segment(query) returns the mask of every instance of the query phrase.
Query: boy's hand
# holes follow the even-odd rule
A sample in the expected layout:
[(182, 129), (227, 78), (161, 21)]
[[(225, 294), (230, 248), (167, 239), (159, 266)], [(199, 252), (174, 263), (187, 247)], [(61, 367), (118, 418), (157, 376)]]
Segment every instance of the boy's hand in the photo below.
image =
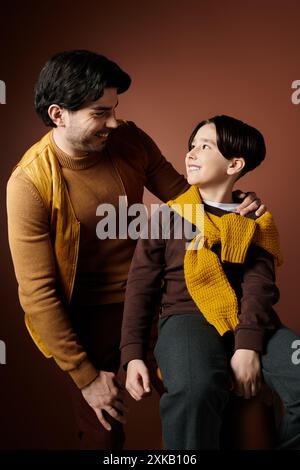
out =
[(259, 391), (261, 387), (261, 369), (259, 355), (256, 351), (244, 349), (238, 349), (232, 357), (230, 363), (233, 375), (233, 389), (237, 396), (242, 396), (247, 399), (256, 395)]
[(143, 361), (138, 359), (134, 359), (129, 362), (127, 367), (126, 388), (129, 393), (136, 401), (140, 400), (151, 393), (150, 378), (148, 369)]
[(242, 200), (241, 204), (236, 208), (236, 213), (238, 213), (242, 216), (246, 215), (246, 214), (255, 210), (255, 214), (259, 217), (265, 213), (267, 209), (265, 205), (261, 204), (261, 200), (257, 196), (255, 192), (249, 192), (245, 193), (239, 190), (233, 192), (234, 201), (238, 202)]

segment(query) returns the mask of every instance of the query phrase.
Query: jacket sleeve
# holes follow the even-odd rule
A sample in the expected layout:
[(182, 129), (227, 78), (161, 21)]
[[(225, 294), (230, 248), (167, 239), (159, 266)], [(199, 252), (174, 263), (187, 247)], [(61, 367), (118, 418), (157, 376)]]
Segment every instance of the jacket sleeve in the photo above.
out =
[[(121, 352), (121, 363), (125, 367), (130, 360), (137, 359), (141, 359), (146, 360), (149, 336), (153, 320), (157, 311), (157, 307), (160, 302), (162, 281), (165, 263), (164, 259), (165, 251), (165, 243), (161, 232), (161, 221), (154, 217), (148, 221), (148, 225), (145, 227), (137, 244), (131, 265), (128, 278), (125, 297), (125, 303), (120, 346)], [(151, 237), (151, 226), (157, 235), (157, 237)]]
[(167, 161), (155, 143), (145, 132), (140, 129), (138, 129), (141, 138), (147, 155), (146, 174), (146, 181), (145, 185), (147, 189), (157, 197), (164, 202), (174, 198), (180, 194), (188, 190), (190, 186), (184, 176), (177, 172), (170, 162)]
[(244, 267), (244, 272), (242, 284), (242, 295), (240, 304), (239, 323), (235, 331), (235, 349), (250, 349), (259, 352), (263, 351), (267, 337), (279, 327), (281, 323), (277, 315), (273, 309), (273, 305), (279, 300), (279, 291), (276, 285), (274, 263), (273, 256), (258, 246), (252, 245), (249, 250)]
[(45, 345), (61, 369), (68, 372), (79, 388), (83, 388), (97, 376), (98, 372), (88, 359), (86, 353), (73, 330), (67, 313), (59, 297), (56, 287), (56, 274), (55, 261), (49, 229), (48, 213), (36, 189), (20, 168), (16, 168), (9, 180), (7, 187), (8, 232), (10, 248), (19, 289), (19, 297), (21, 305), (38, 335)]

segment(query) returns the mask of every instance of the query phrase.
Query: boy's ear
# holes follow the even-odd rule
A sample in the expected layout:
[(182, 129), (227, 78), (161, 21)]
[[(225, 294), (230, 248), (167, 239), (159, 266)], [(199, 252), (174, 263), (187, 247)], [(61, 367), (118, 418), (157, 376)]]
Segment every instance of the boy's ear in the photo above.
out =
[(227, 168), (227, 174), (230, 175), (234, 175), (240, 172), (245, 166), (245, 159), (242, 157), (235, 157), (230, 160), (230, 161)]

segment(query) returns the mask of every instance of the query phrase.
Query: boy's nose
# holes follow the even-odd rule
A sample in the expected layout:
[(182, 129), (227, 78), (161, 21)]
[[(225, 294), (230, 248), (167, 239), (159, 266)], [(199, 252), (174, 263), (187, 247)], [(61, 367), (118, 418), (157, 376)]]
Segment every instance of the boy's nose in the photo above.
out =
[(194, 159), (195, 159), (195, 155), (193, 154), (193, 150), (192, 150), (190, 151), (186, 154), (186, 156), (187, 160)]

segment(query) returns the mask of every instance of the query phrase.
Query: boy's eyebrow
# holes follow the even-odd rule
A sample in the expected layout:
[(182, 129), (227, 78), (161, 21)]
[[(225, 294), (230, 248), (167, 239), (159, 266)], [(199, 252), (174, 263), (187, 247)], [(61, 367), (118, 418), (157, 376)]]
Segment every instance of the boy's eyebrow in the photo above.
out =
[[(207, 143), (211, 143), (211, 144), (216, 146), (216, 144), (213, 140), (204, 138), (201, 138), (200, 141)], [(192, 145), (195, 145), (195, 143), (193, 140)]]
[(204, 138), (205, 139), (201, 139), (205, 142), (207, 142), (212, 144), (215, 145), (215, 142), (213, 140)]

